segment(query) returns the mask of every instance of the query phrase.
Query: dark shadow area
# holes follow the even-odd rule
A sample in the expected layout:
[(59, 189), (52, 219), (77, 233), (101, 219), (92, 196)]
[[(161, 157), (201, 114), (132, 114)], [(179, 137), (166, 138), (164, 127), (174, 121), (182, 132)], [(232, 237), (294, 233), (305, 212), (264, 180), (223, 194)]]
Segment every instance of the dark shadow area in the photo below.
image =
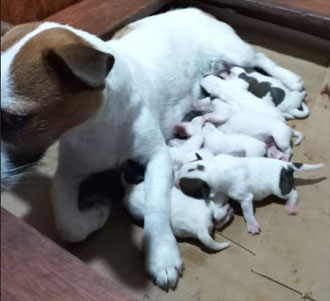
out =
[(95, 259), (99, 260), (118, 276), (123, 284), (139, 289), (144, 289), (149, 276), (145, 273), (143, 254), (133, 240), (132, 233), (133, 224), (121, 201), (124, 193), (118, 174), (111, 171), (106, 171), (102, 173), (93, 175), (88, 181), (83, 181), (80, 191), (82, 195), (81, 204), (83, 209), (87, 209), (90, 204), (84, 201), (91, 195), (98, 196), (95, 190), (99, 191), (101, 199), (107, 198), (112, 208), (110, 217), (104, 228), (90, 235), (85, 241), (78, 243), (70, 243), (60, 240), (55, 231), (54, 219), (50, 202), (51, 178), (45, 175), (38, 173), (23, 179), (21, 183), (16, 186), (12, 192), (29, 206), (29, 212), (22, 219), (27, 223), (86, 263)]
[(312, 185), (315, 184), (322, 182), (328, 178), (326, 177), (320, 177), (318, 178), (312, 179), (296, 178), (295, 179), (295, 185), (298, 186)]

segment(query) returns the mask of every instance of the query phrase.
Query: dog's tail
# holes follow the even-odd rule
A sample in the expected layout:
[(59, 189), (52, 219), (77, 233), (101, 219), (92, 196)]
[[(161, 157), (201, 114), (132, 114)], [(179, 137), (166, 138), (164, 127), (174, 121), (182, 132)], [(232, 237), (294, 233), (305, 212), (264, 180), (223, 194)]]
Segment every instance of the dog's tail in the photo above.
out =
[(310, 164), (296, 163), (298, 162), (292, 163), (291, 162), (287, 164), (295, 171), (308, 170), (318, 169), (324, 167), (324, 164)]
[(309, 114), (309, 110), (306, 104), (304, 102), (301, 104), (302, 110), (296, 109), (298, 108), (293, 109), (289, 112), (290, 114), (297, 118), (304, 118), (308, 116)]
[(228, 247), (229, 247), (230, 243), (229, 242), (219, 243), (213, 240), (213, 238), (212, 238), (206, 228), (204, 230), (199, 232), (197, 236), (198, 238), (204, 245), (213, 250), (218, 251), (222, 250)]
[(297, 138), (294, 143), (294, 145), (299, 145), (302, 141), (304, 139), (304, 135), (300, 132), (295, 130), (292, 130), (293, 136), (297, 137)]

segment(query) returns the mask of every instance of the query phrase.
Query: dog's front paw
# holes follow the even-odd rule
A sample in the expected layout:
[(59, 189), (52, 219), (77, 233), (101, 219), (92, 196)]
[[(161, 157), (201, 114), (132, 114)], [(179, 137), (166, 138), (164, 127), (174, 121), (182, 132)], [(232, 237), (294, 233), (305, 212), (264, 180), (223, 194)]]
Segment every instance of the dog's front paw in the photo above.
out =
[(110, 212), (110, 205), (102, 202), (95, 202), (87, 208), (82, 210), (78, 210), (78, 207), (74, 212), (64, 211), (56, 215), (56, 229), (58, 234), (63, 240), (71, 242), (78, 242), (83, 240), (90, 234), (103, 227), (107, 220), (109, 216)]
[(146, 248), (147, 256), (147, 268), (149, 273), (157, 286), (167, 291), (171, 288), (171, 289), (175, 289), (178, 281), (179, 276), (182, 274), (183, 266), (178, 247), (177, 246), (176, 241), (172, 233), (165, 236), (161, 235), (151, 238), (148, 234), (144, 234), (144, 244)]
[(254, 235), (257, 234), (258, 234), (262, 231), (261, 230), (259, 223), (255, 221), (255, 222), (248, 223), (247, 226), (248, 232)]

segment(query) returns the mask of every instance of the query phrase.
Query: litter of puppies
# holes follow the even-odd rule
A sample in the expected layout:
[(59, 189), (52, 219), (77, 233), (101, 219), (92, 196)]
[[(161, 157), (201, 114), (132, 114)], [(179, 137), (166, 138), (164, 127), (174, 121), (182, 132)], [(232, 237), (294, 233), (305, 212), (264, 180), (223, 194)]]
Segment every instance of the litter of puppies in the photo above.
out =
[[(209, 96), (195, 102), (195, 111), (189, 113), (174, 129), (175, 138), (168, 141), (169, 150), (172, 157), (175, 183), (171, 193), (171, 226), (176, 237), (198, 238), (205, 246), (218, 251), (228, 247), (230, 243), (219, 243), (214, 241), (210, 235), (214, 229), (218, 229), (230, 221), (233, 216), (233, 210), (228, 204), (229, 198), (240, 203), (249, 233), (260, 234), (261, 228), (254, 216), (253, 201), (261, 200), (271, 195), (286, 200), (286, 207), (289, 214), (297, 214), (298, 193), (295, 188), (293, 174), (296, 171), (321, 168), (324, 164), (305, 164), (288, 162), (292, 155), (292, 138), (296, 136), (295, 146), (303, 141), (304, 135), (286, 124), (287, 119), (308, 117), (309, 111), (304, 101), (306, 95), (305, 91), (292, 90), (279, 80), (256, 71), (233, 66), (228, 73), (222, 72), (219, 76), (209, 75), (202, 80), (201, 87)], [(124, 181), (127, 187), (125, 203), (129, 211), (135, 218), (144, 219), (144, 194), (143, 171), (135, 172), (130, 168), (125, 168), (124, 173), (136, 175), (139, 180)]]

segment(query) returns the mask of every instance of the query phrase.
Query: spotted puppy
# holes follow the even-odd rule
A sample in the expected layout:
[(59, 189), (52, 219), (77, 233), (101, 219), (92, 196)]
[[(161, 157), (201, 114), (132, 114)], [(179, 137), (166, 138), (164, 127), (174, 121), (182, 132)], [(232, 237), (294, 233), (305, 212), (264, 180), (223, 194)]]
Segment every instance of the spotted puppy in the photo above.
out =
[[(219, 194), (215, 202), (212, 201), (207, 203), (204, 200), (192, 198), (183, 194), (178, 188), (173, 187), (171, 193), (170, 220), (172, 230), (176, 237), (181, 238), (198, 238), (204, 245), (213, 250), (219, 251), (229, 246), (229, 243), (219, 243), (214, 241), (210, 235), (214, 228), (219, 229), (229, 221), (233, 215), (233, 211), (228, 204), (223, 206), (228, 200), (227, 195)], [(144, 167), (137, 163), (131, 160), (127, 161), (123, 170), (122, 177), (126, 192), (124, 199), (124, 203), (129, 211), (136, 219), (143, 220), (145, 215), (146, 208), (145, 203)]]
[(230, 105), (218, 99), (214, 99), (215, 113), (204, 114), (204, 120), (218, 125), (218, 129), (227, 134), (241, 134), (250, 136), (266, 143), (270, 151), (267, 156), (288, 161), (291, 155), (291, 145), (290, 145), (292, 136), (296, 136), (297, 138), (293, 145), (299, 145), (303, 139), (303, 134), (291, 128), (286, 124), (274, 118), (258, 113), (254, 112), (247, 108), (246, 109), (242, 108), (238, 111), (234, 105)]
[[(269, 105), (264, 101), (254, 95), (248, 91), (248, 83), (245, 81), (239, 78), (231, 80), (225, 80), (213, 75), (209, 75), (202, 80), (201, 85), (207, 92), (214, 97), (218, 98), (227, 103), (231, 105), (238, 111), (243, 110), (241, 109), (247, 110), (267, 116), (276, 119), (280, 121), (285, 122), (282, 112), (277, 108)], [(202, 104), (205, 105), (205, 102)]]
[(306, 118), (309, 114), (309, 110), (304, 101), (306, 95), (306, 91), (299, 91), (291, 90), (284, 85), (281, 81), (275, 78), (261, 74), (252, 68), (246, 68), (236, 67), (231, 68), (228, 80), (242, 79), (248, 83), (248, 91), (257, 97), (263, 99), (269, 104), (278, 108), (286, 119), (301, 118)]
[(259, 224), (254, 217), (253, 206), (253, 200), (261, 200), (271, 195), (287, 200), (286, 205), (288, 212), (291, 214), (295, 213), (298, 200), (298, 193), (294, 185), (293, 171), (322, 168), (323, 164), (310, 165), (299, 163), (294, 163), (284, 162), (277, 159), (245, 157), (247, 158), (234, 157), (227, 155), (219, 155), (209, 160), (202, 160), (188, 163), (181, 167), (179, 174), (179, 184), (183, 193), (189, 196), (197, 198), (203, 198), (207, 197), (211, 199), (218, 193), (223, 193), (236, 201), (240, 202), (245, 220), (246, 220), (248, 232), (254, 234), (258, 234), (261, 230)]

